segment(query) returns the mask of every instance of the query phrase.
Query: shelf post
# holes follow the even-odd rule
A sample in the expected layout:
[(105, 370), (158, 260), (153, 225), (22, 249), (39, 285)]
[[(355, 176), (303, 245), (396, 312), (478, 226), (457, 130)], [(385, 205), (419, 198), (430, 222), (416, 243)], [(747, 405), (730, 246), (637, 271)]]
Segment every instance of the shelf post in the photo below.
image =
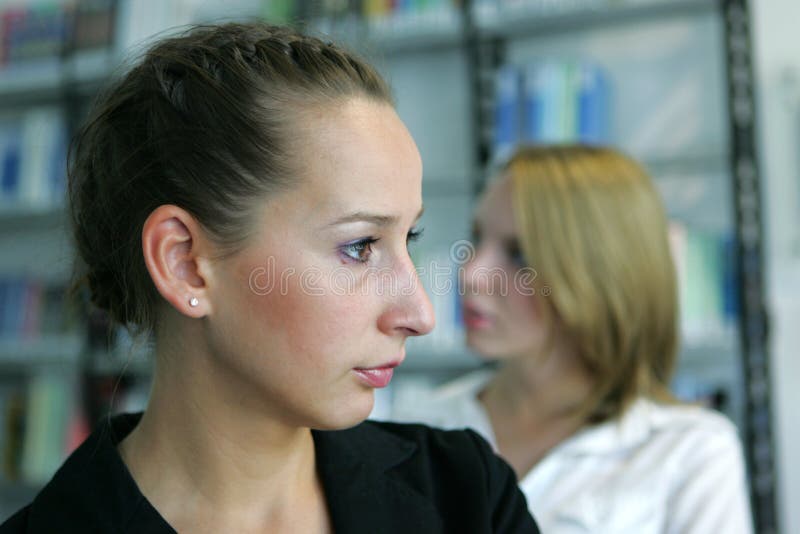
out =
[(721, 5), (725, 41), (724, 45), (730, 134), (730, 162), (732, 174), (739, 288), (739, 330), (745, 399), (744, 414), (744, 448), (750, 478), (751, 502), (756, 532), (767, 534), (779, 532), (775, 506), (775, 478), (770, 389), (768, 342), (768, 319), (765, 301), (763, 274), (763, 234), (759, 169), (756, 140), (756, 113), (754, 97), (755, 87), (751, 54), (752, 46), (748, 5), (747, 0), (722, 0)]

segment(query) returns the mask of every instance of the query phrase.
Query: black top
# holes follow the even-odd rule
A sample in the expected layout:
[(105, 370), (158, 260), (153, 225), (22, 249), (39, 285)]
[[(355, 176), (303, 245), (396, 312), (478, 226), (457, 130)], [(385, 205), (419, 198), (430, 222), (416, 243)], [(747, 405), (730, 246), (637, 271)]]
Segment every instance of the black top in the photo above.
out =
[[(486, 442), (472, 431), (443, 431), (424, 426), (367, 421), (351, 429), (336, 431), (313, 431), (318, 471), (324, 489), (334, 533), (404, 534), (443, 533), (539, 533), (538, 528), (528, 512), (525, 498), (516, 485), (515, 475), (508, 465), (494, 454)], [(173, 529), (140, 491), (115, 447), (139, 423), (142, 413), (119, 415), (100, 425), (92, 434), (65, 462), (34, 500), (0, 526), (0, 534), (23, 533), (175, 533)]]

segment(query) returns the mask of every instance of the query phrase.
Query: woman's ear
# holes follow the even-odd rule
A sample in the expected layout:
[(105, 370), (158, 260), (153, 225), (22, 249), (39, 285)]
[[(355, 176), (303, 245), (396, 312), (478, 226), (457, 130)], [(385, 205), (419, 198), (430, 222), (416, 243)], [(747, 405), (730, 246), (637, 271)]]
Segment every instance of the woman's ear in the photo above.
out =
[(210, 243), (202, 229), (193, 216), (183, 209), (173, 205), (162, 205), (155, 209), (148, 217), (142, 229), (142, 247), (145, 264), (157, 289), (164, 299), (183, 315), (196, 318), (210, 314), (210, 302), (207, 297), (209, 277)]

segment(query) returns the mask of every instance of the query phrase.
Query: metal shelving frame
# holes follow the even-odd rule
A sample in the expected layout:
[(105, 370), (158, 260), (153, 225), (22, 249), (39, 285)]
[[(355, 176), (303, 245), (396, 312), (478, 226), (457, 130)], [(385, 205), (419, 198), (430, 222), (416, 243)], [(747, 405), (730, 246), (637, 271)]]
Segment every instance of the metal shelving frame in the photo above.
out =
[(756, 532), (770, 534), (779, 532), (775, 498), (775, 479), (770, 386), (769, 382), (768, 319), (765, 303), (762, 207), (761, 185), (756, 135), (755, 83), (753, 74), (749, 11), (747, 0), (722, 0), (720, 8), (724, 26), (724, 43), (730, 124), (730, 164), (732, 173), (737, 252), (736, 256), (740, 282), (739, 299), (739, 329), (745, 393), (745, 453), (750, 478), (751, 500)]

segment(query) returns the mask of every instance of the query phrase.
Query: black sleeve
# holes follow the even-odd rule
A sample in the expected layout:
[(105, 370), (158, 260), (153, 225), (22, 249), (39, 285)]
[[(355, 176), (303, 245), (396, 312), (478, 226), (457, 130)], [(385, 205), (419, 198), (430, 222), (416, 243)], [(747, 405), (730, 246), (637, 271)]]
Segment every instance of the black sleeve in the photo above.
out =
[(0, 534), (21, 534), (27, 532), (28, 516), (29, 506), (26, 506), (17, 512), (0, 525)]
[(488, 443), (480, 435), (467, 428), (467, 432), (474, 442), (484, 463), (487, 473), (488, 489), (492, 518), (492, 528), (495, 533), (522, 534), (540, 534), (538, 527), (531, 515), (524, 495), (519, 488), (516, 476), (511, 467), (501, 458), (495, 454)]

